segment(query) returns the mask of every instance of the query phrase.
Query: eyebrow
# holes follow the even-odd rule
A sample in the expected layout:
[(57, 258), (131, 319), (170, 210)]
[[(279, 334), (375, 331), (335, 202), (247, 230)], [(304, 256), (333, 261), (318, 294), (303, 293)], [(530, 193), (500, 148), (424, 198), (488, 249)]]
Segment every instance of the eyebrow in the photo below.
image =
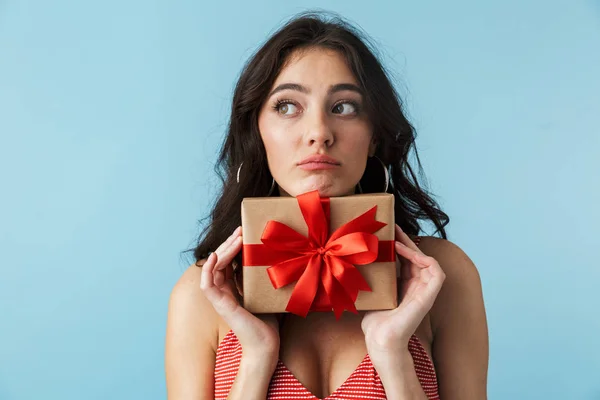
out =
[[(310, 90), (304, 86), (300, 84), (292, 83), (284, 83), (279, 85), (268, 94), (269, 99), (272, 96), (276, 93), (285, 90), (295, 90), (306, 94), (310, 94)], [(327, 93), (329, 95), (338, 92), (347, 90), (356, 92), (361, 95), (363, 95), (363, 91), (357, 86), (353, 84), (349, 83), (339, 83), (341, 84), (331, 85)]]

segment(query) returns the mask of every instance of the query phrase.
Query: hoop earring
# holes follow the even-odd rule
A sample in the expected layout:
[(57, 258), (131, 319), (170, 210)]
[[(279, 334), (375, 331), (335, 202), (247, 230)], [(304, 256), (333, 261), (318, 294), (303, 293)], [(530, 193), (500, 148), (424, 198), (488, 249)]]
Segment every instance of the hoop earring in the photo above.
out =
[[(243, 163), (243, 161), (238, 168), (236, 177), (236, 181), (239, 185), (240, 179), (240, 174)], [(269, 192), (267, 193), (267, 197), (271, 195), (274, 191), (275, 187), (275, 181), (273, 177), (272, 182)]]
[[(376, 156), (373, 156), (369, 158), (374, 158), (378, 160), (384, 170), (385, 178), (385, 187), (383, 193), (387, 193), (389, 186), (390, 181), (390, 177), (388, 169), (380, 158)], [(362, 195), (363, 191), (362, 188), (359, 181), (357, 185), (359, 191)]]
[(389, 185), (390, 179), (390, 177), (388, 169), (380, 158), (376, 156), (373, 156), (373, 158), (376, 158), (379, 162), (384, 170), (385, 176), (385, 187), (383, 192), (386, 193), (387, 193)]
[(236, 177), (236, 181), (239, 185), (240, 179), (239, 181), (241, 169), (243, 164), (243, 161), (238, 168)]

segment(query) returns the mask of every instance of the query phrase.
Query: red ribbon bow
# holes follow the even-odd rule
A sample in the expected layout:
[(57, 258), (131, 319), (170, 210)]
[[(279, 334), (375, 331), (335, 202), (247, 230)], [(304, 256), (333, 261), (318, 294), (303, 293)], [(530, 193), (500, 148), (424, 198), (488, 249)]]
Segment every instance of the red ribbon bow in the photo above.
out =
[(329, 198), (320, 198), (317, 190), (297, 196), (297, 200), (308, 228), (308, 237), (303, 236), (288, 226), (276, 221), (268, 221), (261, 238), (262, 244), (254, 244), (244, 245), (243, 258), (243, 266), (253, 266), (272, 265), (267, 270), (275, 290), (297, 281), (287, 305), (286, 311), (305, 317), (310, 309), (321, 311), (333, 309), (337, 320), (345, 309), (357, 314), (355, 303), (359, 290), (371, 291), (370, 287), (355, 265), (364, 265), (379, 261), (395, 261), (395, 253), (392, 241), (381, 241), (373, 234), (387, 224), (375, 220), (376, 206), (349, 222), (341, 226), (328, 238), (329, 226)]

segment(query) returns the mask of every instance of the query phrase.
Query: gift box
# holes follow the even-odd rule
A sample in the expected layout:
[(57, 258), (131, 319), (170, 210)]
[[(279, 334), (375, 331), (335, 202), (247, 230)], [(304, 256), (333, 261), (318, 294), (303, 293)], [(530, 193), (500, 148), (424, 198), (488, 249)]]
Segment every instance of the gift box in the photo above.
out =
[(309, 311), (333, 311), (338, 319), (345, 310), (356, 313), (360, 310), (374, 310), (391, 309), (397, 307), (396, 255), (394, 247), (394, 197), (390, 194), (363, 194), (340, 197), (321, 198), (316, 190), (294, 197), (243, 198), (241, 207), (243, 248), (242, 252), (243, 284), (243, 306), (252, 313), (271, 313), (290, 312), (305, 317)]

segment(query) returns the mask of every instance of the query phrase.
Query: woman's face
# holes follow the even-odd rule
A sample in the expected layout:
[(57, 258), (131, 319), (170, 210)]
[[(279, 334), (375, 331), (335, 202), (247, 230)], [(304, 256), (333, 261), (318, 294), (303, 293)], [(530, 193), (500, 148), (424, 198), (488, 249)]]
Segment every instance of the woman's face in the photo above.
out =
[(269, 167), (282, 195), (295, 196), (313, 190), (318, 190), (321, 196), (331, 197), (352, 194), (365, 169), (367, 157), (374, 154), (375, 148), (370, 122), (362, 110), (363, 98), (356, 80), (340, 54), (334, 51), (316, 48), (299, 53), (292, 54), (287, 65), (282, 70), (277, 78), (265, 103), (259, 113), (258, 125), (267, 155)]

